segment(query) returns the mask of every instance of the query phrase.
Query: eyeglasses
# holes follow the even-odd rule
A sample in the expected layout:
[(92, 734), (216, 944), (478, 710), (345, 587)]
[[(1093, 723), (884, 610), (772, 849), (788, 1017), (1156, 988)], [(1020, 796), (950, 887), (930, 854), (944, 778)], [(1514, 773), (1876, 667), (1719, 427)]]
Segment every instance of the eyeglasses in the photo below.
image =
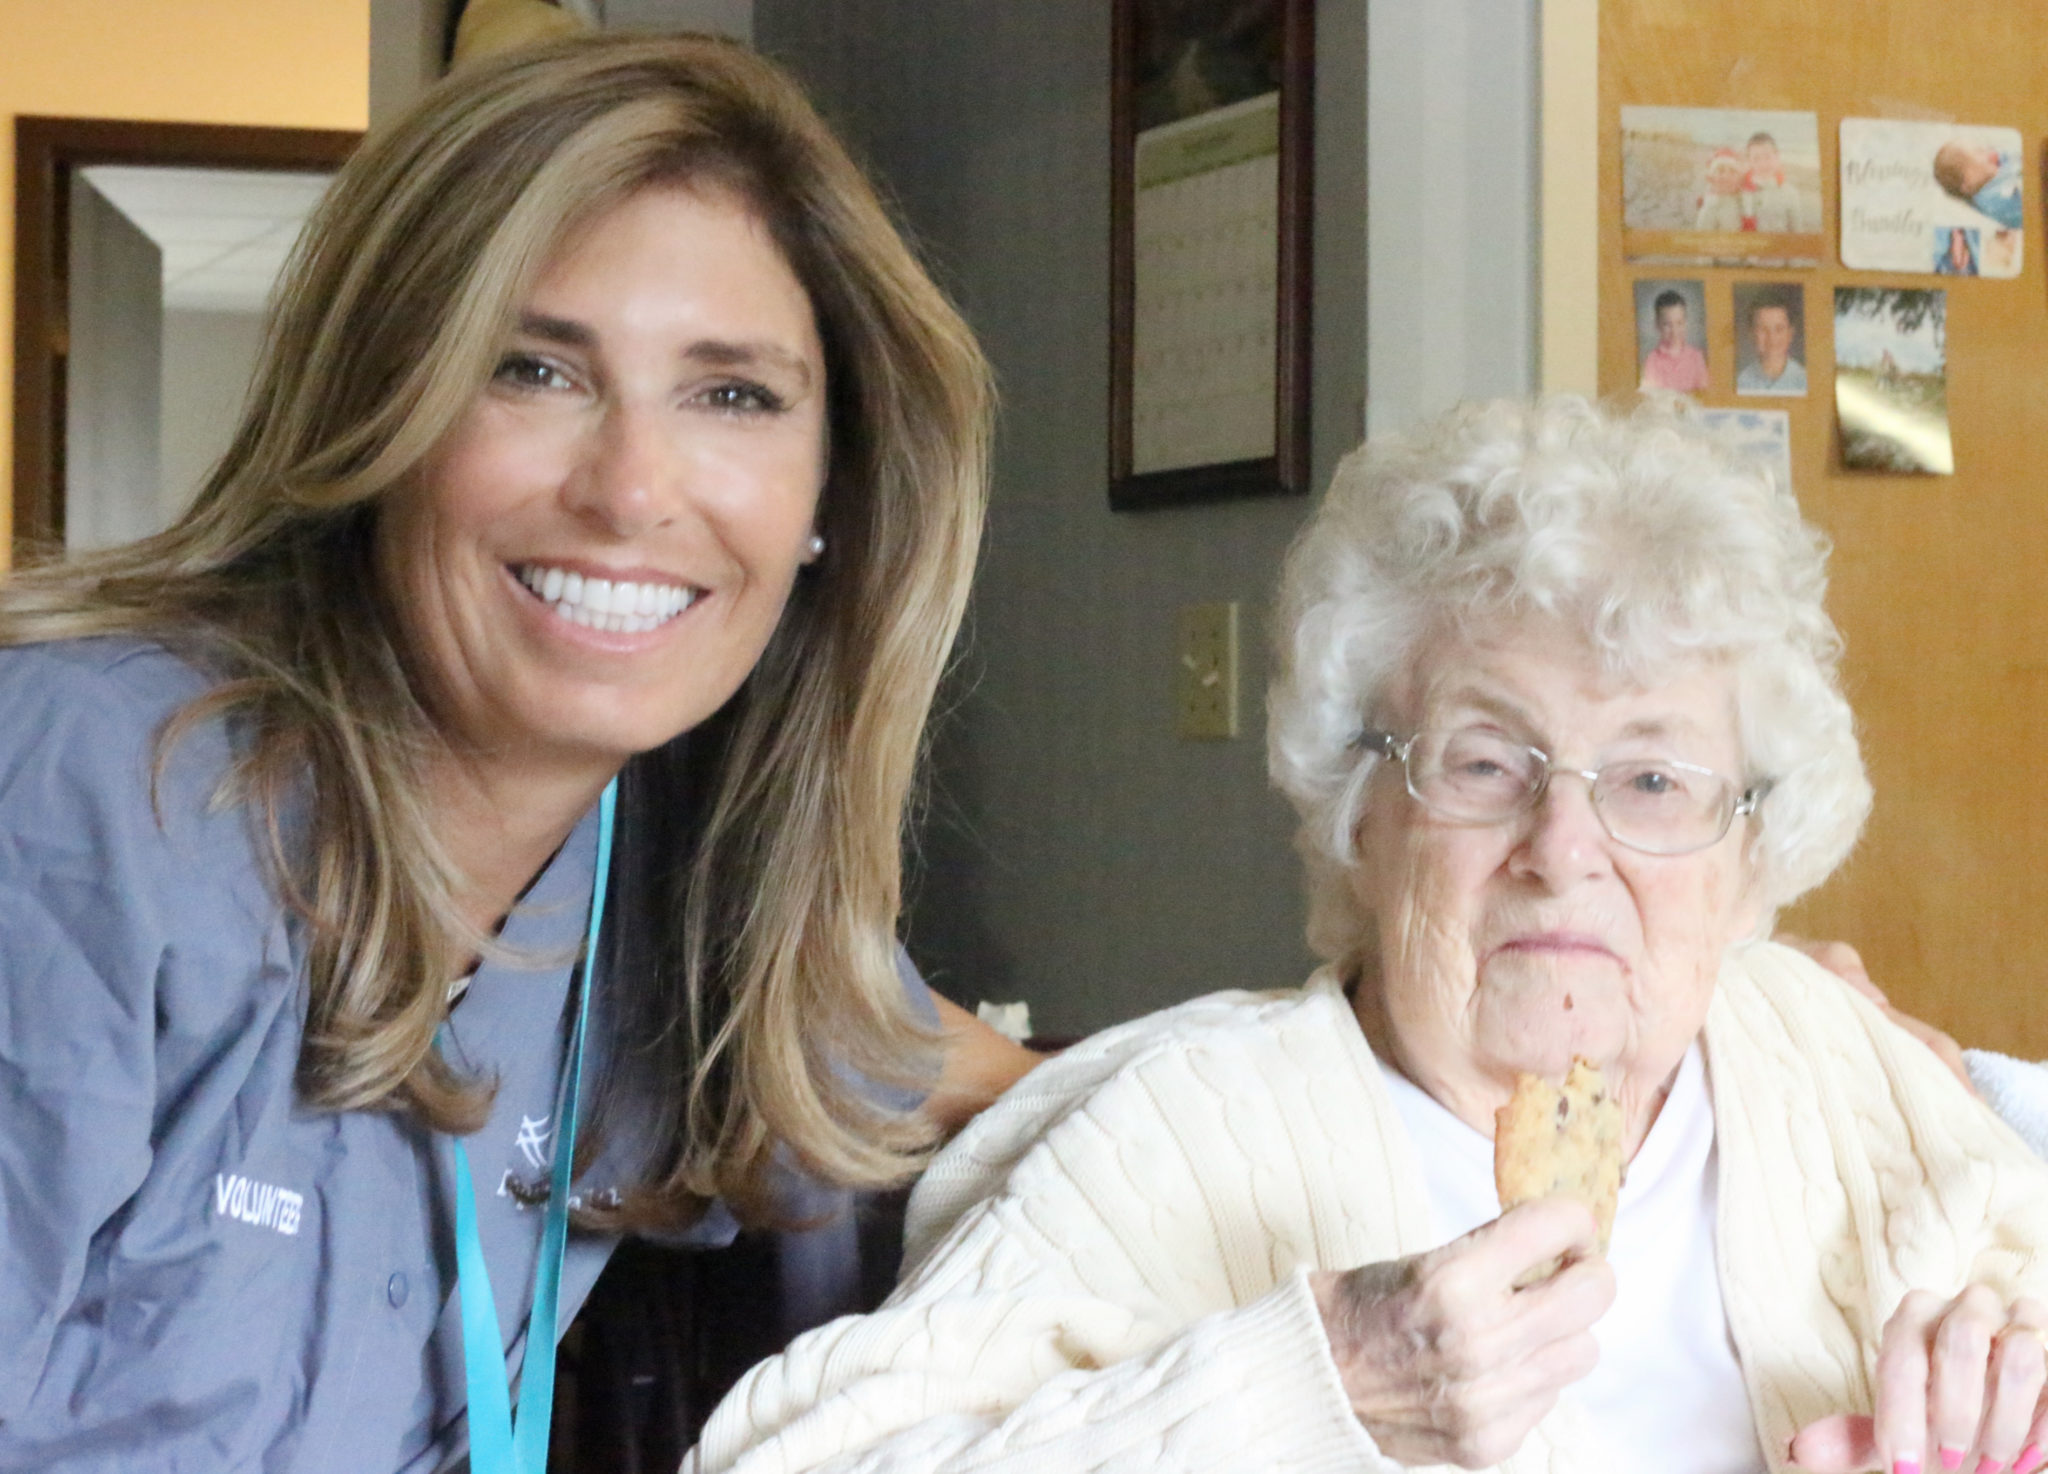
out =
[(1452, 821), (1476, 825), (1503, 823), (1535, 808), (1558, 773), (1581, 777), (1589, 784), (1592, 806), (1607, 834), (1621, 845), (1655, 856), (1678, 856), (1710, 847), (1726, 834), (1736, 816), (1753, 814), (1772, 785), (1766, 780), (1739, 790), (1735, 781), (1701, 766), (1664, 758), (1628, 759), (1592, 771), (1561, 768), (1544, 752), (1476, 727), (1449, 731), (1424, 730), (1403, 741), (1386, 732), (1365, 730), (1354, 743), (1402, 765), (1408, 792), (1428, 810)]

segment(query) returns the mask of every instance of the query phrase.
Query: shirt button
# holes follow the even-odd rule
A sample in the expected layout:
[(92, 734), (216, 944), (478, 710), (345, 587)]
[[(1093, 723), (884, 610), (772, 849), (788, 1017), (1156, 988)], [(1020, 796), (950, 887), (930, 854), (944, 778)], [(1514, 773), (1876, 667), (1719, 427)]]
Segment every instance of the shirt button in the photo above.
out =
[(387, 1282), (387, 1298), (392, 1308), (403, 1308), (409, 1297), (409, 1282), (404, 1272), (400, 1271), (392, 1274)]

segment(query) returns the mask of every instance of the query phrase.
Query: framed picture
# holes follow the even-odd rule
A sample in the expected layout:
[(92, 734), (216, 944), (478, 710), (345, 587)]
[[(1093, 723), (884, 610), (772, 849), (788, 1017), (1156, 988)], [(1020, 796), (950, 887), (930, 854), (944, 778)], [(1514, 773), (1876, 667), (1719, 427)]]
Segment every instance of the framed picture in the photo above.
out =
[(1313, 0), (1114, 0), (1112, 115), (1111, 507), (1128, 510), (1307, 491), (1309, 470)]

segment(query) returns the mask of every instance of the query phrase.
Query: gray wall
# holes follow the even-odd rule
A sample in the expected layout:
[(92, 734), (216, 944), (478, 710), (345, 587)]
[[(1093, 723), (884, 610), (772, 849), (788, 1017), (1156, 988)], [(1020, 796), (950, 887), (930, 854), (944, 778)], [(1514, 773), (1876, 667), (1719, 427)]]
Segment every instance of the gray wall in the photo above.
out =
[(439, 76), (449, 0), (369, 0), (368, 117), (373, 128), (402, 113)]
[(237, 427), (260, 347), (263, 318), (260, 312), (168, 310), (163, 314), (160, 453), (162, 525), (168, 525), (191, 502), (203, 477), (227, 449)]
[(753, 40), (753, 0), (603, 0), (600, 7), (606, 29), (645, 31), (699, 30), (747, 41)]
[(69, 281), (69, 352), (66, 364), (66, 408), (64, 486), (65, 544), (73, 552), (113, 546), (158, 530), (158, 406), (161, 341), (162, 255), (157, 245), (80, 173), (74, 173), (71, 194)]
[[(962, 1000), (1026, 998), (1040, 1033), (1080, 1033), (1210, 989), (1294, 985), (1309, 967), (1289, 811), (1265, 784), (1262, 738), (1268, 607), (1281, 556), (1309, 507), (1300, 499), (1133, 515), (1107, 511), (1108, 7), (1099, 0), (756, 0), (755, 43), (793, 67), (885, 187), (981, 336), (999, 374), (1004, 403), (991, 522), (969, 628), (940, 723), (909, 926), (911, 949), (941, 987)], [(1319, 485), (1363, 431), (1366, 348), (1367, 0), (1321, 0), (1318, 8), (1314, 478)], [(1175, 614), (1181, 603), (1220, 599), (1244, 602), (1244, 737), (1227, 744), (1182, 743), (1172, 736), (1170, 702)], [(1474, 74), (1448, 108), (1507, 109), (1513, 129), (1527, 133), (1527, 97), (1499, 96), (1495, 76)], [(1532, 16), (1533, 0), (1469, 0), (1469, 6), (1402, 0), (1393, 9), (1483, 11), (1494, 22)], [(1410, 61), (1392, 52), (1374, 57), (1374, 72)], [(1393, 159), (1389, 181), (1424, 167)], [(1493, 222), (1511, 249), (1515, 221)], [(1499, 146), (1480, 126), (1471, 146)]]

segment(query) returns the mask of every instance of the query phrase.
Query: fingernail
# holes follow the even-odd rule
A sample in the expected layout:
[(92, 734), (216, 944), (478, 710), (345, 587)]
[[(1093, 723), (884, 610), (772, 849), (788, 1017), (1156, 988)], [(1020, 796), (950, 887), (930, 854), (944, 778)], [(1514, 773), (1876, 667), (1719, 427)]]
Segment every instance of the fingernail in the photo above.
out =
[(2038, 1444), (2030, 1444), (2015, 1461), (2013, 1467), (2014, 1474), (2031, 1474), (2043, 1461), (2043, 1453)]
[(1917, 1456), (1902, 1455), (1895, 1458), (1892, 1465), (1892, 1474), (1920, 1474), (1920, 1462)]
[(1944, 1444), (1938, 1446), (1938, 1457), (1943, 1468), (1951, 1474), (1960, 1468), (1965, 1456), (1965, 1450), (1959, 1447)]
[(1983, 1455), (1974, 1469), (1974, 1474), (1999, 1474), (2005, 1467), (2002, 1461), (1995, 1459), (1988, 1455)]

